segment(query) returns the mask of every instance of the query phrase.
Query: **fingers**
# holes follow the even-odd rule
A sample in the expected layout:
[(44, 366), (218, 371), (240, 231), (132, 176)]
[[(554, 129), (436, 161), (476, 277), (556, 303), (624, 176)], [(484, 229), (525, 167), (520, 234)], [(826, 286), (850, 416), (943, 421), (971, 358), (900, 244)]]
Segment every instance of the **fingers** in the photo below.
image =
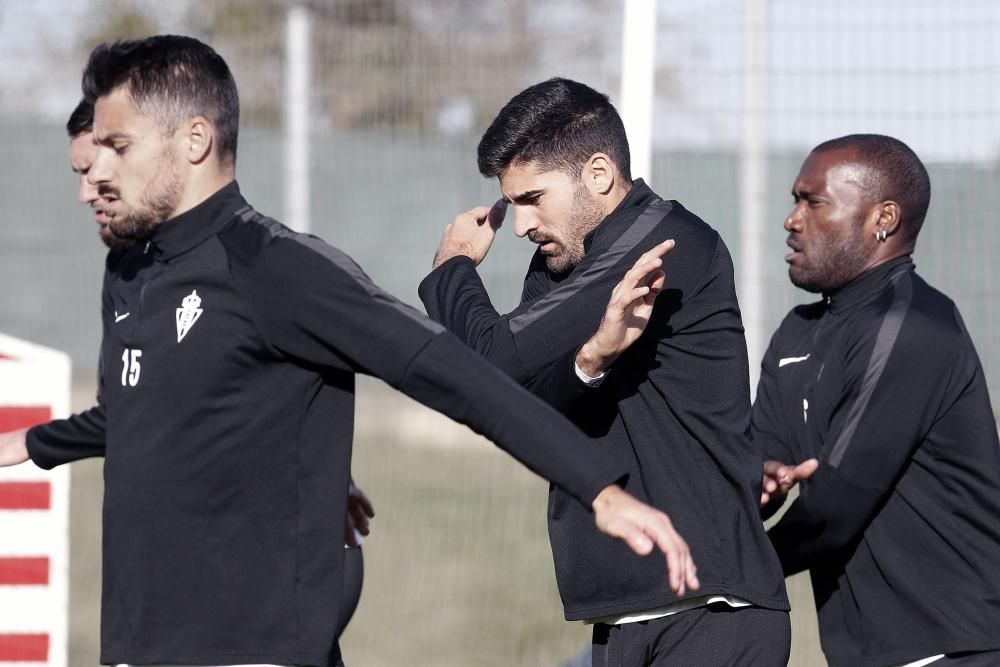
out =
[(349, 509), (349, 522), (353, 528), (354, 528), (363, 535), (366, 536), (370, 534), (370, 523), (367, 516), (360, 507), (351, 506)]
[(359, 487), (352, 487), (351, 497), (361, 508), (366, 516), (373, 518), (375, 514), (374, 508), (370, 500)]
[(784, 463), (774, 460), (765, 460), (763, 468), (764, 474), (769, 477), (777, 479), (783, 470), (788, 467)]
[(504, 221), (507, 209), (507, 201), (500, 197), (489, 210), (487, 217), (489, 223), (493, 228), (495, 230), (499, 229)]
[(763, 491), (771, 495), (778, 494), (784, 494), (801, 481), (805, 480), (815, 473), (819, 466), (818, 460), (814, 458), (797, 465), (789, 465), (778, 461), (770, 460), (764, 462), (764, 471)]
[(700, 585), (697, 576), (697, 569), (687, 544), (674, 528), (668, 517), (661, 512), (657, 512), (657, 517), (652, 523), (644, 527), (644, 531), (652, 537), (666, 558), (671, 589), (678, 595), (683, 595), (687, 589), (697, 590)]
[(618, 486), (612, 485), (602, 490), (593, 503), (596, 524), (603, 533), (623, 539), (638, 555), (649, 555), (655, 544), (665, 555), (671, 589), (679, 596), (687, 590), (696, 590), (700, 585), (696, 574), (697, 570), (687, 544), (676, 531), (667, 515), (637, 500)]
[(812, 476), (819, 468), (819, 460), (812, 458), (800, 464), (794, 468), (793, 475), (797, 481), (802, 481)]
[(486, 221), (489, 216), (492, 209), (490, 207), (478, 206), (456, 216), (452, 224), (456, 226), (471, 224), (481, 225)]
[(661, 292), (665, 284), (665, 273), (662, 271), (655, 271), (648, 277), (647, 282), (651, 293), (656, 294)]
[(665, 282), (665, 273), (657, 270), (662, 266), (662, 257), (675, 247), (675, 240), (669, 239), (659, 244), (639, 257), (633, 266), (625, 275), (619, 284), (628, 289), (632, 289), (641, 285), (648, 286), (651, 291), (660, 292)]

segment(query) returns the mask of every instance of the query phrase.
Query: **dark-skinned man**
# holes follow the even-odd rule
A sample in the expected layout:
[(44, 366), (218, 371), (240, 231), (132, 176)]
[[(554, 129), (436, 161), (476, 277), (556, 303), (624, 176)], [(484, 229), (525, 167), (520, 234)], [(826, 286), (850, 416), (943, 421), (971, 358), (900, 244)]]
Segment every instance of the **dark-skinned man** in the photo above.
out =
[(880, 135), (851, 135), (823, 143), (810, 153), (793, 184), (794, 208), (784, 223), (791, 251), (786, 257), (792, 284), (823, 296), (821, 301), (792, 309), (774, 335), (764, 359), (752, 421), (752, 434), (765, 459), (763, 504), (765, 515), (773, 514), (798, 482), (800, 494), (769, 533), (787, 576), (806, 570), (811, 573), (823, 650), (831, 666), (999, 665), (1000, 653), (1000, 446), (981, 363), (954, 303), (916, 274), (911, 256), (929, 204), (930, 178), (918, 157), (900, 141)]

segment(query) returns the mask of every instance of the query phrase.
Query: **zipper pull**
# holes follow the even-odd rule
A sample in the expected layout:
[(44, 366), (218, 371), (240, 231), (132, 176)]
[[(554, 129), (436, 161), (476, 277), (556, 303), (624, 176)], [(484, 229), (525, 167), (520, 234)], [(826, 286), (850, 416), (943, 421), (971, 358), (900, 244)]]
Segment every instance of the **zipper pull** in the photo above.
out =
[(803, 420), (806, 424), (808, 420), (807, 413), (809, 405), (807, 399), (803, 398)]

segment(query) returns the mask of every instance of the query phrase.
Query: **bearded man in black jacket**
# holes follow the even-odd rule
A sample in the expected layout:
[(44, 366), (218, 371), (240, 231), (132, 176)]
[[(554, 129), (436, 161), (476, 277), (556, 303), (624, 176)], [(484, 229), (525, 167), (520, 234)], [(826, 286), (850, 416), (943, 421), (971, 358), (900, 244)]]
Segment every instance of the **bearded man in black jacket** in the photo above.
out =
[[(628, 145), (621, 119), (607, 97), (578, 82), (556, 78), (521, 91), (500, 112), (478, 145), (479, 168), (484, 177), (498, 177), (503, 197), (492, 210), (482, 206), (460, 215), (447, 229), (420, 294), (429, 314), (521, 383), (558, 408), (629, 470), (627, 490), (666, 512), (691, 547), (701, 587), (677, 592), (667, 587), (663, 563), (634, 556), (596, 533), (563, 491), (553, 488), (549, 504), (550, 537), (566, 619), (594, 622), (594, 665), (785, 665), (790, 647), (788, 606), (779, 563), (760, 523), (758, 508), (763, 460), (744, 440), (750, 417), (747, 356), (730, 255), (718, 233), (675, 201), (663, 201), (643, 181), (630, 178)], [(514, 232), (538, 245), (524, 283), (521, 306), (502, 316), (493, 306), (476, 270), (488, 252), (507, 207), (514, 207)]]
[(763, 502), (766, 515), (775, 512), (792, 486), (801, 481), (800, 495), (769, 533), (787, 576), (808, 569), (812, 579), (823, 649), (831, 666), (858, 667), (944, 665), (1000, 665), (1000, 447), (984, 374), (976, 351), (955, 304), (916, 274), (912, 254), (930, 202), (930, 179), (918, 156), (902, 142), (884, 135), (848, 135), (821, 144), (808, 155), (792, 187), (795, 205), (786, 219), (789, 277), (796, 286), (823, 296), (823, 300), (792, 309), (775, 333), (764, 359), (753, 416), (753, 438), (766, 458)]

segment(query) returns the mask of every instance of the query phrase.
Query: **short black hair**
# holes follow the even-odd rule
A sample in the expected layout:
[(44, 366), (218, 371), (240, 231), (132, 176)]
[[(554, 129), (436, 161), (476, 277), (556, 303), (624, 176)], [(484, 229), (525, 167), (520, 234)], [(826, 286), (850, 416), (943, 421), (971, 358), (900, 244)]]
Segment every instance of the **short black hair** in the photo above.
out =
[(924, 165), (914, 151), (901, 141), (892, 137), (876, 134), (852, 134), (827, 141), (812, 149), (814, 153), (836, 150), (850, 150), (854, 152), (859, 163), (870, 171), (871, 177), (865, 185), (875, 201), (894, 200), (902, 207), (901, 232), (905, 241), (915, 242), (924, 221), (929, 206), (931, 191), (929, 175)]
[(83, 75), (83, 94), (90, 103), (124, 85), (136, 110), (156, 118), (162, 131), (170, 134), (183, 122), (195, 116), (202, 115), (213, 125), (220, 158), (223, 163), (235, 164), (239, 119), (239, 99), (235, 82), (225, 61), (211, 47), (191, 37), (171, 35), (159, 35), (146, 38), (99, 45), (91, 54)]
[(629, 148), (624, 126), (609, 97), (581, 83), (563, 78), (553, 78), (523, 90), (506, 104), (483, 135), (478, 147), (478, 164), (480, 172), (487, 177), (497, 177), (512, 164), (536, 163), (542, 171), (561, 170), (578, 177), (580, 168), (594, 153), (602, 152), (608, 155), (626, 180), (631, 181)]
[(80, 134), (91, 131), (93, 127), (94, 109), (93, 103), (85, 99), (81, 99), (67, 121), (66, 128), (69, 137), (74, 137)]

